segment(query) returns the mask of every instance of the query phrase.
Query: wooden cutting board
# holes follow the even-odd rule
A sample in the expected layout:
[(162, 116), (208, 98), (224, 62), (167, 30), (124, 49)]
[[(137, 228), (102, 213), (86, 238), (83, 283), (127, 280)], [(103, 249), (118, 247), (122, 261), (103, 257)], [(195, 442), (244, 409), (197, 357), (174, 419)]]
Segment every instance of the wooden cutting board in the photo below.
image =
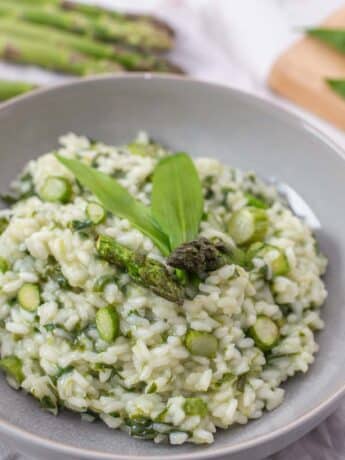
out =
[[(331, 122), (340, 128), (345, 129), (345, 100), (333, 92), (324, 81), (324, 77), (345, 79), (345, 56), (314, 39), (308, 38), (302, 39), (293, 45), (277, 59), (271, 70), (268, 81), (269, 85), (274, 91), (304, 107)], [(323, 25), (329, 27), (345, 28), (345, 6), (326, 20)]]

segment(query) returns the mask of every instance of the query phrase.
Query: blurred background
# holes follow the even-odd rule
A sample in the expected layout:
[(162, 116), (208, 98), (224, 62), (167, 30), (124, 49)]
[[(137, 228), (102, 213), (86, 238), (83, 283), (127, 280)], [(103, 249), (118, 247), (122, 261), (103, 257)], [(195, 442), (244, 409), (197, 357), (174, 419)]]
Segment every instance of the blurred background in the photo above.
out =
[[(0, 100), (4, 101), (18, 94), (74, 78), (101, 73), (146, 72), (173, 73), (232, 86), (265, 98), (311, 121), (333, 141), (345, 148), (345, 0), (84, 0), (0, 0)], [(273, 456), (269, 460), (345, 460), (345, 402), (337, 412), (315, 430), (287, 449)], [(6, 450), (5, 445), (0, 454), (1, 459), (12, 460), (24, 458)]]

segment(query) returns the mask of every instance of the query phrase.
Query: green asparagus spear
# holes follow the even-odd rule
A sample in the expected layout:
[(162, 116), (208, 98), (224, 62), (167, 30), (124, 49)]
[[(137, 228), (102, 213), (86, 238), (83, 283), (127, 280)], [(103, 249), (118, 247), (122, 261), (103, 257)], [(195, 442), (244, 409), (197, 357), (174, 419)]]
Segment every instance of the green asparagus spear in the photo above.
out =
[(14, 3), (7, 0), (0, 0), (0, 14), (4, 14), (11, 15), (29, 22), (43, 25), (47, 25), (74, 33), (85, 34), (98, 39), (109, 42), (121, 42), (141, 49), (168, 50), (172, 48), (173, 41), (171, 36), (161, 29), (154, 29), (150, 24), (142, 22), (121, 22), (113, 20), (110, 18), (98, 19), (94, 19), (77, 12), (65, 12), (53, 7), (28, 7), (17, 1)]
[(95, 18), (109, 17), (119, 21), (145, 21), (153, 24), (157, 27), (163, 28), (172, 36), (174, 33), (170, 26), (163, 21), (153, 16), (141, 14), (125, 13), (106, 8), (100, 6), (81, 3), (79, 1), (61, 0), (16, 0), (21, 4), (29, 6), (54, 6), (67, 11), (75, 11), (90, 17)]
[(37, 65), (47, 69), (83, 76), (91, 74), (111, 72), (121, 70), (118, 64), (106, 61), (95, 61), (88, 58), (84, 55), (44, 43), (30, 42), (22, 38), (19, 38), (13, 35), (3, 34), (0, 30), (0, 58), (12, 62)]
[(213, 242), (201, 236), (200, 238), (183, 244), (176, 248), (169, 256), (167, 260), (168, 265), (181, 270), (201, 276), (209, 271), (213, 271), (227, 264), (234, 264), (242, 266), (246, 266), (246, 257), (244, 251), (236, 247), (230, 248), (226, 247), (222, 242)]
[(165, 22), (152, 16), (123, 13), (98, 6), (85, 4), (78, 2), (66, 0), (17, 0), (20, 4), (28, 6), (54, 6), (60, 9), (77, 12), (93, 19), (109, 18), (116, 21), (125, 22), (133, 22), (138, 23), (142, 22), (150, 24), (155, 29), (162, 29), (173, 38), (174, 34), (173, 29)]
[[(56, 3), (59, 3), (60, 8), (69, 11), (78, 11), (78, 12), (93, 18), (110, 18), (113, 20), (125, 22), (146, 23), (155, 30), (160, 30), (173, 39), (175, 35), (174, 30), (164, 21), (153, 16), (140, 14), (134, 14), (122, 13), (93, 5), (86, 5), (79, 2), (64, 0), (55, 0)], [(33, 0), (26, 0), (31, 1)]]
[(80, 52), (97, 59), (108, 59), (119, 63), (130, 70), (172, 71), (176, 69), (167, 60), (151, 55), (144, 55), (131, 50), (127, 50), (116, 45), (98, 42), (86, 37), (60, 31), (48, 26), (37, 25), (24, 22), (10, 17), (0, 18), (0, 32), (18, 37), (59, 46)]
[(127, 271), (129, 275), (135, 282), (144, 286), (150, 289), (156, 294), (171, 301), (179, 304), (183, 303), (184, 294), (183, 289), (173, 278), (169, 273), (164, 265), (157, 261), (149, 258), (141, 254), (138, 254), (116, 242), (114, 239), (105, 235), (100, 235), (97, 241), (96, 247), (99, 255), (110, 263), (115, 265)]
[(0, 101), (4, 101), (19, 95), (23, 94), (36, 88), (36, 85), (29, 83), (19, 81), (5, 80), (0, 80)]

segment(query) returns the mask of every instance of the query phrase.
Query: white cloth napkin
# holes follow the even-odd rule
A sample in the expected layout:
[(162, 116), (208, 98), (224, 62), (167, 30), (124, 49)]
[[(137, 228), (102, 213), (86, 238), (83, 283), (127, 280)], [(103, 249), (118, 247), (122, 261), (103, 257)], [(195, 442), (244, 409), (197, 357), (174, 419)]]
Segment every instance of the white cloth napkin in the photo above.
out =
[[(177, 31), (177, 46), (171, 57), (186, 69), (190, 75), (204, 80), (218, 82), (260, 95), (301, 115), (310, 120), (335, 141), (345, 148), (345, 134), (310, 114), (271, 93), (265, 83), (269, 69), (279, 53), (299, 36), (297, 31), (299, 27), (317, 23), (345, 2), (342, 0), (148, 0), (83, 0), (89, 3), (97, 3), (105, 6), (123, 8), (127, 10), (153, 12), (168, 20)], [(266, 460), (345, 460), (345, 400), (336, 412), (312, 432), (291, 446)], [(30, 67), (24, 69), (20, 67), (0, 63), (0, 76), (6, 78), (18, 78), (39, 82), (43, 84), (66, 80), (67, 78)], [(24, 460), (24, 457), (12, 453), (3, 445), (1, 449), (0, 460)]]

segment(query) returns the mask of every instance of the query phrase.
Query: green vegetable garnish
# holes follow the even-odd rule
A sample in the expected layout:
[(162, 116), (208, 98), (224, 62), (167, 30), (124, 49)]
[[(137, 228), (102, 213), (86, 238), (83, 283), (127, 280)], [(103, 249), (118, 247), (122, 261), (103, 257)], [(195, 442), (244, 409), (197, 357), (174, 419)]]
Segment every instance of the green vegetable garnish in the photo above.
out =
[(114, 283), (115, 281), (115, 276), (112, 274), (107, 274), (99, 277), (95, 282), (93, 286), (93, 291), (96, 292), (103, 292), (107, 284)]
[(200, 180), (192, 159), (186, 153), (178, 153), (161, 160), (155, 169), (153, 177), (152, 202), (152, 214), (164, 232), (168, 235), (171, 249), (175, 248), (183, 243), (193, 240), (197, 236), (203, 212), (203, 199), (202, 188)]
[(50, 202), (55, 202), (66, 203), (70, 200), (72, 192), (72, 188), (70, 183), (66, 178), (61, 177), (49, 176), (45, 181), (42, 187), (39, 192), (39, 194), (42, 200)]
[(273, 252), (277, 255), (274, 259), (270, 260), (269, 264), (271, 268), (272, 274), (273, 277), (286, 275), (290, 270), (290, 266), (287, 258), (284, 251), (282, 249), (275, 246), (264, 243), (258, 243), (251, 244), (247, 254), (248, 264), (250, 265), (253, 259), (257, 257), (260, 258), (264, 258), (267, 253)]
[(202, 331), (193, 330), (189, 330), (186, 335), (185, 340), (185, 345), (188, 350), (194, 355), (203, 356), (209, 358), (214, 358), (218, 349), (218, 342), (217, 338), (210, 333)]
[(9, 266), (9, 265), (6, 259), (2, 257), (0, 257), (0, 273), (4, 273), (8, 270)]
[(117, 313), (113, 306), (109, 306), (101, 308), (97, 311), (96, 318), (96, 323), (97, 329), (102, 339), (108, 342), (112, 342), (119, 334), (119, 318)]
[(258, 348), (265, 352), (269, 351), (276, 345), (278, 341), (280, 336), (280, 332), (278, 327), (276, 323), (270, 318), (264, 315), (259, 315), (255, 323), (249, 330), (249, 334), (253, 339), (255, 343)]
[(207, 415), (208, 411), (207, 405), (205, 401), (204, 401), (200, 398), (186, 398), (185, 402), (184, 403), (183, 408), (186, 414), (191, 416), (195, 415), (199, 415), (200, 417), (204, 417)]
[(0, 368), (2, 369), (19, 383), (21, 383), (24, 379), (24, 375), (22, 369), (22, 362), (18, 357), (11, 355), (12, 356), (7, 356), (1, 359), (0, 362)]
[(67, 158), (57, 155), (58, 160), (67, 168), (71, 171), (82, 185), (91, 190), (94, 194), (101, 202), (105, 209), (123, 218), (127, 219), (138, 229), (152, 240), (165, 256), (169, 253), (169, 244), (165, 235), (160, 229), (152, 217), (149, 208), (136, 199), (122, 186), (114, 179), (109, 176), (86, 165), (80, 161)]
[(228, 224), (228, 231), (235, 243), (241, 245), (263, 240), (267, 233), (269, 221), (265, 210), (254, 207), (244, 207), (239, 210), (234, 212)]
[(24, 283), (18, 292), (17, 298), (20, 305), (26, 310), (32, 312), (36, 311), (40, 303), (40, 293), (39, 286), (35, 284), (29, 283)]
[(101, 223), (105, 220), (106, 216), (106, 213), (103, 207), (99, 204), (95, 202), (89, 202), (86, 209), (86, 213), (88, 218), (93, 224), (97, 225)]
[(245, 196), (247, 200), (247, 205), (250, 206), (263, 209), (267, 209), (269, 207), (268, 205), (263, 199), (256, 196), (250, 193), (245, 193)]

